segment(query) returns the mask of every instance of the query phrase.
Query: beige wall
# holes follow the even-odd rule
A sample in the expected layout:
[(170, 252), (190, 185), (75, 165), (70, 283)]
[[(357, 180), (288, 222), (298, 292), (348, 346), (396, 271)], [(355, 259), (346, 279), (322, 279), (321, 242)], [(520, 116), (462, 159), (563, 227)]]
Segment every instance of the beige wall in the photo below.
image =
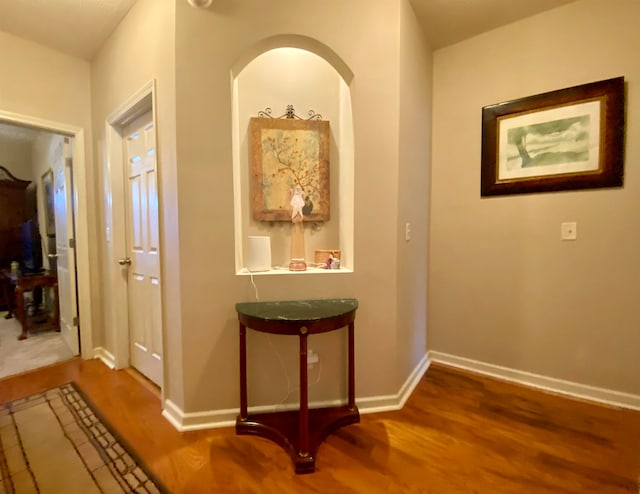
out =
[[(259, 53), (256, 47), (270, 37), (285, 34), (302, 35), (311, 44), (327, 46), (354, 74), (350, 88), (354, 114), (355, 172), (355, 273), (335, 276), (263, 276), (257, 281), (262, 300), (341, 297), (357, 297), (360, 302), (356, 324), (356, 351), (357, 393), (359, 397), (395, 394), (408, 376), (407, 352), (397, 353), (399, 224), (399, 207), (407, 208), (399, 199), (400, 91), (401, 77), (398, 63), (402, 2), (360, 0), (299, 3), (295, 0), (280, 0), (270, 7), (271, 16), (265, 18), (263, 0), (249, 0), (241, 2), (215, 3), (207, 10), (194, 9), (178, 1), (176, 13), (176, 74), (177, 145), (180, 239), (183, 347), (184, 353), (185, 411), (226, 409), (238, 406), (238, 376), (236, 302), (254, 299), (249, 277), (235, 276), (231, 114), (231, 68), (249, 52)], [(260, 383), (263, 402), (254, 404), (278, 403), (287, 392), (286, 375), (295, 381), (296, 366), (288, 359), (296, 344), (273, 338), (270, 345), (266, 340), (250, 333), (250, 351), (266, 354), (271, 363), (262, 366), (252, 365), (248, 373), (256, 386), (263, 375), (272, 376)], [(423, 157), (429, 154), (425, 139), (402, 172), (403, 183), (414, 177), (427, 188)], [(415, 354), (424, 354), (424, 315), (414, 315), (407, 339), (417, 341)], [(327, 376), (323, 376), (311, 392), (326, 398), (338, 398), (340, 381)], [(418, 245), (426, 243), (426, 222), (422, 213), (417, 213), (413, 231)], [(329, 365), (344, 356), (344, 337), (325, 350)], [(420, 283), (420, 269), (411, 283), (411, 275), (402, 273), (402, 284)], [(415, 33), (403, 39), (406, 44), (423, 43)], [(424, 94), (416, 95), (412, 107), (425, 105)], [(276, 355), (286, 356), (283, 370)], [(422, 50), (405, 45), (406, 53)], [(359, 21), (345, 25), (345, 18)]]
[(32, 158), (32, 144), (28, 141), (18, 141), (2, 138), (0, 138), (0, 166), (4, 167), (14, 176), (19, 179), (32, 181), (36, 179), (31, 166)]
[(88, 133), (90, 130), (89, 66), (87, 62), (0, 31), (0, 55), (4, 66), (11, 69), (3, 70), (0, 80), (0, 110), (21, 114), (85, 128)]
[[(434, 52), (433, 149), (429, 284), (429, 349), (588, 385), (639, 394), (638, 361), (640, 316), (636, 306), (640, 291), (640, 178), (636, 165), (640, 159), (639, 121), (640, 99), (639, 31), (640, 5), (636, 0), (582, 0)], [(480, 198), (481, 109), (485, 105), (617, 76), (625, 76), (627, 83), (627, 128), (624, 188)], [(560, 222), (577, 221), (578, 241), (560, 241)]]
[[(414, 111), (428, 103), (417, 87), (426, 75), (409, 67), (410, 53), (422, 55), (425, 48), (406, 2), (354, 2), (301, 8), (297, 1), (283, 0), (279, 6), (291, 16), (263, 22), (258, 1), (216, 6), (205, 11), (193, 9), (182, 2), (141, 0), (130, 12), (90, 65), (91, 99), (94, 140), (86, 144), (89, 156), (94, 148), (96, 167), (89, 175), (100, 198), (108, 188), (104, 180), (104, 121), (152, 77), (157, 81), (157, 110), (162, 208), (166, 380), (165, 396), (188, 412), (237, 406), (237, 332), (234, 303), (252, 298), (248, 278), (235, 276), (234, 264), (231, 126), (231, 68), (266, 38), (284, 33), (300, 34), (336, 53), (333, 62), (346, 64), (355, 76), (350, 87), (354, 118), (355, 153), (355, 273), (337, 276), (265, 278), (260, 289), (264, 299), (319, 298), (349, 296), (360, 299), (357, 328), (358, 396), (394, 395), (424, 353), (424, 307), (414, 300), (401, 307), (411, 315), (399, 317), (397, 295), (421, 282), (420, 269), (411, 272), (420, 245), (425, 244), (427, 227), (424, 213), (411, 212), (411, 202), (399, 195), (399, 184), (427, 183), (423, 157), (428, 155), (428, 140), (414, 153), (400, 150), (399, 128), (406, 128), (410, 118), (400, 116), (400, 87), (407, 89), (401, 103)], [(34, 104), (22, 93), (12, 100), (3, 93), (0, 108), (79, 125), (83, 119), (73, 117), (73, 110), (83, 115), (85, 128), (90, 130), (87, 65), (81, 62), (82, 75), (73, 87), (82, 86), (83, 105), (62, 104), (52, 99)], [(336, 335), (333, 341), (317, 341), (326, 366), (315, 396), (327, 399), (340, 394), (345, 387), (336, 383), (343, 375), (344, 339)], [(91, 207), (101, 262), (95, 264), (105, 284), (109, 283), (105, 264), (113, 254), (105, 228), (110, 220), (100, 200)], [(253, 369), (254, 375), (275, 370), (263, 397), (271, 402), (282, 395), (282, 370), (276, 356), (296, 347), (289, 342), (275, 341), (268, 369)], [(104, 308), (96, 301), (95, 312), (100, 319), (95, 344), (114, 351), (110, 301), (105, 297)], [(39, 64), (52, 70), (37, 47), (28, 44), (20, 60), (35, 58), (25, 88), (34, 90), (33, 80), (56, 80), (50, 73), (33, 74)], [(408, 256), (402, 230), (406, 216), (413, 222), (414, 249)], [(342, 19), (358, 16), (362, 21), (356, 29), (345, 30)], [(401, 39), (401, 22), (409, 22), (409, 33)], [(70, 61), (61, 56), (69, 77), (80, 72), (69, 70)], [(424, 302), (424, 287), (417, 286), (416, 297)], [(401, 138), (404, 144), (420, 140), (414, 135)], [(295, 376), (295, 357), (285, 371)], [(178, 31), (175, 46), (178, 63), (174, 63), (174, 25)], [(254, 336), (259, 354), (265, 342)], [(65, 108), (71, 115), (57, 114), (58, 106)], [(405, 58), (402, 70), (397, 59), (400, 53)], [(428, 125), (423, 117), (418, 128)], [(400, 333), (398, 323), (407, 323)], [(399, 340), (404, 350), (396, 352)]]
[[(177, 215), (177, 185), (178, 179), (175, 156), (175, 115), (174, 0), (139, 0), (98, 53), (91, 64), (92, 103), (96, 157), (99, 168), (97, 187), (102, 198), (110, 187), (106, 180), (105, 123), (108, 117), (118, 110), (151, 80), (156, 79), (156, 119), (157, 125), (159, 190), (162, 197), (161, 210), (161, 255), (164, 261), (162, 268), (164, 299), (164, 321), (165, 327), (164, 356), (169, 366), (165, 368), (165, 393), (177, 403), (182, 403), (182, 367), (180, 267), (178, 249), (179, 243)], [(109, 217), (110, 212), (102, 200), (99, 206), (100, 218), (101, 270), (104, 290), (107, 295), (110, 289), (110, 276), (114, 258), (121, 257), (123, 252), (113, 252), (113, 235), (106, 235), (106, 227), (112, 227), (113, 218)], [(106, 296), (104, 302), (104, 315), (105, 329), (98, 344), (111, 353), (115, 352), (113, 308), (110, 297)]]
[[(75, 177), (84, 177), (84, 184), (75, 183), (86, 191), (87, 211), (83, 211), (82, 218), (86, 217), (87, 231), (77, 236), (79, 263), (87, 272), (79, 278), (85, 290), (80, 296), (80, 307), (92, 306), (91, 329), (95, 332), (100, 331), (100, 292), (97, 284), (91, 284), (90, 280), (96, 280), (98, 275), (96, 263), (90, 263), (85, 256), (86, 251), (92, 259), (97, 255), (96, 228), (97, 218), (95, 204), (91, 133), (91, 118), (89, 64), (85, 61), (0, 31), (0, 59), (6, 69), (0, 75), (0, 111), (61, 124), (66, 127), (82, 128), (84, 132), (84, 170), (74, 172)], [(80, 193), (82, 202), (85, 195)], [(78, 228), (83, 228), (84, 220)]]
[[(398, 242), (397, 271), (397, 294), (398, 314), (396, 326), (396, 348), (400, 376), (407, 376), (425, 355), (427, 344), (427, 282), (427, 255), (429, 220), (429, 188), (431, 157), (431, 112), (432, 57), (421, 28), (409, 4), (404, 2), (401, 6), (399, 53), (397, 59), (400, 78), (399, 101), (398, 204), (398, 220), (396, 237)], [(406, 241), (405, 232), (406, 222), (410, 228), (410, 240)]]

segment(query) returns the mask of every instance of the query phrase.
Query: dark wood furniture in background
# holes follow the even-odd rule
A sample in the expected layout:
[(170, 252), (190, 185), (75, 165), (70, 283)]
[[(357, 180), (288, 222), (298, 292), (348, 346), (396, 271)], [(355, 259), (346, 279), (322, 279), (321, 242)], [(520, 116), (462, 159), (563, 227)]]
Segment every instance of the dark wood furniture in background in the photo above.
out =
[(7, 313), (4, 317), (7, 319), (11, 319), (15, 310), (15, 290), (17, 283), (18, 275), (14, 274), (8, 269), (0, 268), (0, 300), (6, 302)]
[[(25, 340), (28, 336), (28, 330), (36, 328), (41, 328), (50, 327), (60, 332), (59, 315), (58, 286), (57, 274), (50, 272), (43, 274), (32, 274), (18, 277), (15, 292), (16, 301), (15, 310), (16, 316), (21, 323), (22, 331), (18, 338), (20, 340)], [(53, 307), (53, 315), (46, 312), (40, 312), (36, 311), (32, 316), (27, 313), (24, 294), (27, 292), (33, 292), (39, 289), (43, 290), (49, 288), (53, 291), (54, 302)]]
[[(16, 178), (5, 168), (0, 165), (0, 269), (9, 269), (11, 261), (20, 261), (22, 257), (22, 244), (20, 228), (21, 224), (28, 219), (27, 200), (27, 187), (31, 182)], [(7, 307), (11, 301), (6, 299), (5, 290), (0, 290), (0, 306)]]
[[(295, 473), (309, 473), (315, 471), (315, 459), (317, 448), (327, 436), (340, 427), (359, 422), (359, 412), (355, 402), (354, 355), (354, 326), (355, 314), (358, 304), (356, 299), (331, 299), (324, 300), (242, 303), (236, 304), (239, 322), (240, 344), (240, 414), (236, 421), (236, 433), (261, 436), (279, 444), (288, 452), (295, 466)], [(246, 328), (272, 334), (299, 336), (299, 367), (300, 401), (299, 410), (254, 414), (248, 415), (247, 398), (246, 345)], [(332, 331), (348, 327), (348, 405), (308, 410), (307, 357), (307, 335)]]

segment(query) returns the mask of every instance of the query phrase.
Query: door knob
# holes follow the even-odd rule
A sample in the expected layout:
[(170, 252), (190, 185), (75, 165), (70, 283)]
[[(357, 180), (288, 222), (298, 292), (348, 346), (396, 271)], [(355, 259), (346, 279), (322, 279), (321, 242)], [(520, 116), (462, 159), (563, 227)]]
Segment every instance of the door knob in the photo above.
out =
[(126, 257), (119, 260), (118, 262), (121, 266), (130, 265), (131, 265), (132, 262), (130, 258)]
[(51, 254), (47, 254), (47, 257), (50, 259), (54, 259), (58, 257), (58, 254), (54, 254), (50, 253)]

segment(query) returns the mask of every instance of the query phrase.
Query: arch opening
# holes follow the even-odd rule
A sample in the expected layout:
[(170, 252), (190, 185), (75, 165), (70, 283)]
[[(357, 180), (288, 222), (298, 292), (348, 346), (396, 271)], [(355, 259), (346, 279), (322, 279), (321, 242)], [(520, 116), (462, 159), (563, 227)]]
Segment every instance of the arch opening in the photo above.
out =
[[(273, 118), (286, 114), (287, 105), (292, 105), (297, 116), (306, 119), (310, 111), (320, 114), (322, 120), (328, 120), (330, 129), (329, 160), (330, 218), (327, 222), (305, 223), (305, 258), (313, 267), (315, 250), (341, 250), (341, 272), (353, 271), (354, 193), (354, 136), (350, 88), (348, 84), (352, 78), (352, 73), (336, 54), (325, 46), (307, 37), (278, 36), (264, 41), (253, 47), (249, 55), (241, 58), (232, 68), (232, 89), (235, 245), (237, 274), (245, 273), (248, 236), (268, 236), (271, 240), (271, 270), (260, 272), (269, 274), (290, 273), (287, 268), (290, 256), (290, 222), (253, 220), (249, 120), (269, 108)], [(319, 269), (309, 269), (303, 273), (327, 272)]]

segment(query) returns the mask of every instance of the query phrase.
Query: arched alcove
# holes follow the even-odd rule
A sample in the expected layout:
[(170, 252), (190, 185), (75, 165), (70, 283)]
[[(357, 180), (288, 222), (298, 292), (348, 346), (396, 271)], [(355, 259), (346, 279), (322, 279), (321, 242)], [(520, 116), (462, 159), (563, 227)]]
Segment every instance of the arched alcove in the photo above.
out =
[(309, 268), (305, 273), (334, 272), (333, 270), (312, 269), (315, 251), (339, 249), (341, 253), (341, 269), (335, 272), (351, 272), (353, 268), (354, 156), (353, 129), (349, 85), (352, 75), (344, 63), (327, 47), (306, 37), (280, 36), (264, 41), (250, 55), (239, 60), (232, 71), (233, 103), (234, 209), (236, 257), (236, 273), (244, 273), (248, 236), (267, 236), (271, 238), (272, 269), (261, 274), (289, 273), (291, 223), (287, 221), (258, 221), (253, 219), (251, 207), (252, 201), (249, 122), (252, 117), (258, 117), (259, 112), (271, 109), (271, 116), (276, 118), (286, 113), (287, 106), (292, 105), (298, 117), (305, 119), (312, 110), (330, 123), (329, 170), (330, 196), (330, 219), (323, 222), (305, 223), (305, 255)]

